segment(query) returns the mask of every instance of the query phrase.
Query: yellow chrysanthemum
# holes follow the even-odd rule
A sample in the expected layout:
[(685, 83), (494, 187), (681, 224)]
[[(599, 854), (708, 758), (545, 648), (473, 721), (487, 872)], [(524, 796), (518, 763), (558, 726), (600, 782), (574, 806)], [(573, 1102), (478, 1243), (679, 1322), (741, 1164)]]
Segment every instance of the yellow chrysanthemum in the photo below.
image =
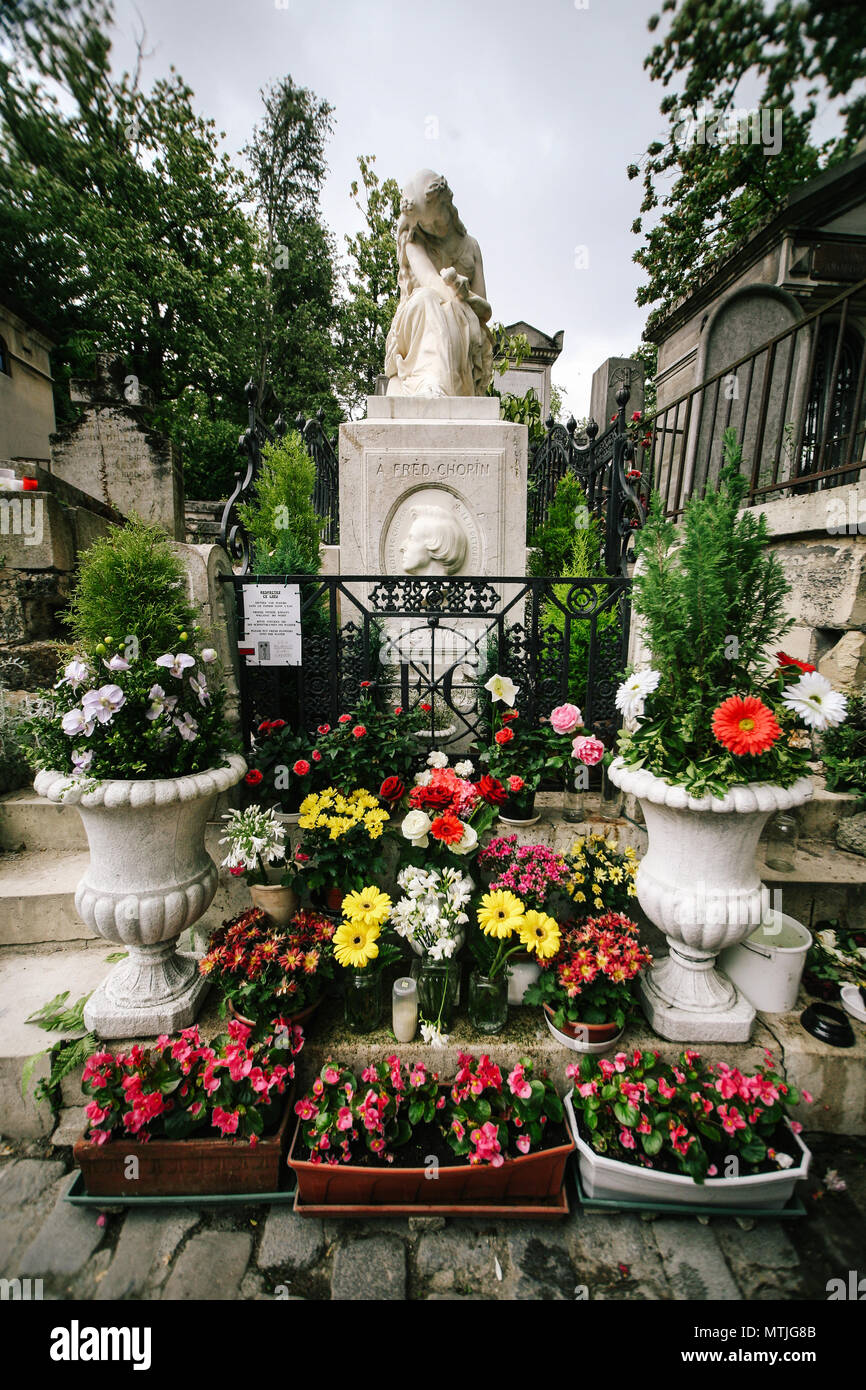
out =
[(574, 893), (575, 901), (580, 902), (586, 902), (586, 895), (581, 891)]
[(533, 952), (540, 958), (548, 959), (555, 955), (559, 948), (561, 936), (559, 926), (555, 919), (542, 912), (532, 910), (525, 913), (518, 928), (521, 941), (528, 951)]
[(342, 967), (363, 968), (379, 954), (379, 948), (377, 942), (381, 929), (377, 922), (368, 926), (358, 922), (342, 922), (333, 935), (334, 956)]
[(627, 891), (627, 895), (633, 897), (637, 897), (637, 892), (636, 888), (633, 884), (629, 884)]
[(351, 892), (344, 897), (342, 904), (342, 911), (345, 918), (353, 924), (361, 923), (365, 926), (383, 923), (391, 912), (392, 904), (390, 897), (375, 886), (371, 885), (360, 890)]
[(502, 939), (511, 935), (513, 931), (519, 927), (525, 911), (523, 902), (514, 894), (504, 889), (483, 895), (477, 915), (479, 925), (485, 934)]

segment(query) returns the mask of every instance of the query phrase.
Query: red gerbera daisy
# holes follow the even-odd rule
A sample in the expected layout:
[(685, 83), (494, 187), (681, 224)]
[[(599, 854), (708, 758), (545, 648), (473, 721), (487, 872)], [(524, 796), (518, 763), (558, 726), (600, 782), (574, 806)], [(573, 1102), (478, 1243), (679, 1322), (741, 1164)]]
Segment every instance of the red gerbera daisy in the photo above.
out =
[(715, 738), (736, 755), (759, 755), (767, 751), (780, 736), (781, 730), (772, 711), (756, 696), (733, 696), (722, 703), (713, 714), (712, 727)]
[(446, 811), (440, 816), (434, 819), (431, 826), (431, 832), (434, 837), (449, 845), (458, 843), (463, 837), (465, 827), (455, 813), (451, 811)]
[(799, 669), (803, 673), (811, 673), (817, 670), (816, 666), (807, 662), (802, 661), (789, 655), (782, 651), (776, 653), (779, 664), (779, 668), (782, 669), (787, 666), (792, 666)]

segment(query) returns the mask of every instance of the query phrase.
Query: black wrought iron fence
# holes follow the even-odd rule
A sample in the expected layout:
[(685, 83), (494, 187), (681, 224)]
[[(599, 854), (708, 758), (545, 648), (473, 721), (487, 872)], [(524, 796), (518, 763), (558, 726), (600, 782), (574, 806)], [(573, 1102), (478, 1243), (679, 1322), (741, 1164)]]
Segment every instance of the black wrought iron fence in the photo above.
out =
[(311, 732), (322, 722), (333, 724), (358, 703), (363, 681), (372, 681), (381, 706), (429, 707), (428, 724), (421, 741), (428, 746), (465, 748), (479, 731), (486, 707), (484, 684), (496, 670), (515, 681), (522, 718), (533, 720), (567, 699), (580, 706), (586, 723), (609, 747), (619, 723), (614, 694), (627, 660), (631, 581), (622, 574), (604, 578), (420, 578), (376, 576), (253, 576), (237, 574), (221, 577), (235, 589), (241, 650), (251, 641), (245, 616), (245, 593), (249, 584), (297, 586), (301, 633), (298, 665), (241, 665), (241, 714), (247, 747), (261, 721), (284, 718), (295, 728)]
[(689, 497), (716, 489), (722, 464), (722, 434), (727, 428), (735, 427), (748, 482), (748, 504), (819, 490), (858, 480), (866, 470), (866, 411), (863, 404), (866, 381), (866, 346), (855, 321), (866, 315), (866, 280), (861, 281), (656, 412), (651, 424), (652, 438), (646, 463), (638, 452), (638, 464), (653, 480), (669, 516), (678, 517)]

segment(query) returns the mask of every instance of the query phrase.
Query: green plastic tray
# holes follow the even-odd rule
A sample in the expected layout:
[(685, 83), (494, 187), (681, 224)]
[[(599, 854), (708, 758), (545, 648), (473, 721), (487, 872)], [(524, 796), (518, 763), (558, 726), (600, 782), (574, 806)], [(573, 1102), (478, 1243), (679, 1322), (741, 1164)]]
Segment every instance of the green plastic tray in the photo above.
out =
[(244, 1194), (217, 1194), (209, 1195), (193, 1194), (173, 1196), (151, 1195), (122, 1197), (117, 1195), (107, 1196), (96, 1196), (87, 1194), (84, 1188), (83, 1173), (76, 1171), (71, 1182), (64, 1195), (64, 1200), (74, 1205), (97, 1208), (103, 1210), (115, 1207), (129, 1208), (163, 1206), (197, 1207), (203, 1205), (228, 1205), (283, 1204), (295, 1201), (296, 1181), (292, 1173), (287, 1189), (276, 1192), (259, 1192)]
[(720, 1207), (716, 1205), (696, 1205), (681, 1203), (662, 1203), (637, 1200), (591, 1198), (585, 1195), (580, 1179), (579, 1160), (576, 1154), (572, 1160), (571, 1170), (578, 1202), (582, 1209), (612, 1212), (649, 1212), (670, 1216), (704, 1216), (758, 1219), (794, 1219), (806, 1217), (807, 1211), (801, 1199), (794, 1193), (784, 1208), (770, 1210), (757, 1208)]

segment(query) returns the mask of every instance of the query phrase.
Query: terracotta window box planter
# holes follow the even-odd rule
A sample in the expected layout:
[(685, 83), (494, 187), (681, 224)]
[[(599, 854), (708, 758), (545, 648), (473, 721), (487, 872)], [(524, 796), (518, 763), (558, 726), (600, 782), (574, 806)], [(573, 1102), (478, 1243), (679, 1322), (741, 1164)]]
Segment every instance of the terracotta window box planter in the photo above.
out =
[[(80, 1167), (88, 1195), (111, 1197), (197, 1195), (201, 1196), (277, 1191), (291, 1129), (294, 1089), (282, 1098), (283, 1108), (278, 1129), (251, 1146), (247, 1140), (232, 1141), (218, 1137), (197, 1136), (181, 1140), (157, 1139), (142, 1143), (130, 1138), (118, 1139), (99, 1145), (82, 1138), (73, 1147), (74, 1162)], [(138, 1159), (138, 1177), (127, 1176), (131, 1155)]]
[(338, 1165), (314, 1164), (297, 1156), (302, 1145), (299, 1121), (287, 1162), (297, 1175), (299, 1200), (307, 1206), (365, 1207), (486, 1205), (504, 1200), (521, 1199), (528, 1202), (543, 1202), (558, 1197), (563, 1187), (567, 1163), (575, 1148), (572, 1139), (556, 1147), (506, 1160), (499, 1168), (463, 1163), (453, 1166), (439, 1166), (437, 1178), (430, 1177), (431, 1168), (399, 1168), (397, 1151), (394, 1166), (385, 1167), (345, 1164)]

